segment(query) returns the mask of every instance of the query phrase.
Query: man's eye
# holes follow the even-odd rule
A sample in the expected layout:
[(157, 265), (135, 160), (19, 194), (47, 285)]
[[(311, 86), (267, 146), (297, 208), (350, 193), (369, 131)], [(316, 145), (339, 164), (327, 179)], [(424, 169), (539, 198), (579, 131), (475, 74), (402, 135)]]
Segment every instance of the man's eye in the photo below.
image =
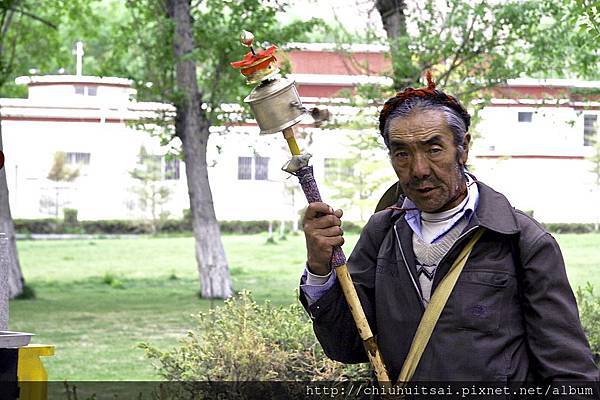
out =
[(438, 154), (442, 152), (442, 148), (438, 147), (433, 147), (429, 149), (429, 153), (432, 154)]
[(404, 158), (408, 157), (408, 152), (404, 151), (398, 151), (394, 152), (394, 157), (400, 158)]

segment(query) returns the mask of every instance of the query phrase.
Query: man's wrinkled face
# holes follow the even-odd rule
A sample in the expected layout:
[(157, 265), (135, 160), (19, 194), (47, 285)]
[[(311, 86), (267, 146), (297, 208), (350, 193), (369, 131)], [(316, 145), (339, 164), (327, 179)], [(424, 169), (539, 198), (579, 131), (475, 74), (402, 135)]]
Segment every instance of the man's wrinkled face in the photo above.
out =
[(421, 211), (430, 212), (438, 212), (447, 210), (457, 205), (463, 200), (464, 196), (456, 197), (464, 190), (465, 180), (462, 166), (467, 160), (470, 135), (466, 133), (463, 145), (464, 151), (459, 154), (454, 139), (443, 112), (436, 110), (415, 110), (406, 117), (396, 117), (388, 122), (388, 129), (391, 161), (405, 195), (412, 200)]

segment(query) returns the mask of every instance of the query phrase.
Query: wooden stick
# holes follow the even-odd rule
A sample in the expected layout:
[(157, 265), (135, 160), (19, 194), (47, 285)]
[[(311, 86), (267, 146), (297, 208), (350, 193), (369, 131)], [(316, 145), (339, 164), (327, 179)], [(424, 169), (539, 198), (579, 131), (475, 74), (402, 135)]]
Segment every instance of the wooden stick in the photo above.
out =
[[(341, 247), (335, 247), (331, 265), (336, 269), (336, 274), (343, 293), (352, 315), (359, 334), (362, 340), (369, 359), (374, 369), (378, 382), (383, 385), (389, 384), (390, 380), (381, 354), (366, 317), (350, 275), (346, 264), (344, 255)], [(306, 176), (301, 178), (302, 187), (309, 203), (321, 201), (317, 186), (312, 175), (312, 166), (310, 171)], [(283, 134), (293, 155), (300, 155), (300, 151), (295, 139), (293, 126), (283, 130)]]
[(296, 156), (301, 154), (300, 151), (299, 147), (295, 139), (294, 132), (294, 128), (292, 127), (288, 127), (283, 130), (283, 135), (286, 140), (288, 144), (288, 146), (292, 155), (296, 155)]
[(391, 382), (389, 378), (383, 359), (376, 341), (371, 330), (350, 275), (346, 264), (336, 267), (336, 274), (349, 308), (351, 312), (358, 331), (370, 361), (374, 369), (378, 382), (383, 384)]

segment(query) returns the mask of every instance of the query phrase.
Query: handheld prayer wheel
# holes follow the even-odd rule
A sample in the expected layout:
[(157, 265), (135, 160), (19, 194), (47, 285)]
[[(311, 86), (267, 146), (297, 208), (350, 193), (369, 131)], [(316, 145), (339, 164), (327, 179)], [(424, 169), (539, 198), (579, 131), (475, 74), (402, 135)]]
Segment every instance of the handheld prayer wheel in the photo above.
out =
[(296, 124), (302, 120), (306, 115), (306, 111), (302, 106), (294, 81), (283, 78), (277, 78), (279, 79), (269, 80), (254, 88), (250, 94), (244, 100), (251, 108), (257, 122), (261, 130), (260, 134), (271, 134), (279, 132)]
[[(313, 168), (308, 164), (311, 154), (301, 153), (294, 136), (294, 126), (308, 113), (302, 104), (294, 82), (281, 77), (276, 62), (275, 54), (276, 46), (271, 46), (265, 50), (256, 51), (251, 47), (255, 36), (245, 30), (240, 37), (242, 44), (249, 47), (251, 51), (240, 61), (231, 63), (232, 67), (238, 69), (246, 78), (248, 84), (259, 84), (244, 100), (251, 108), (262, 134), (273, 134), (281, 130), (293, 157), (282, 169), (298, 177), (301, 186), (309, 203), (322, 201), (313, 173)], [(330, 267), (335, 268), (337, 277), (370, 361), (380, 385), (388, 385), (390, 380), (375, 338), (371, 330), (347, 268), (346, 261), (342, 248), (338, 246), (333, 249)], [(328, 113), (316, 109), (310, 112), (312, 116)], [(317, 122), (321, 118), (314, 118)]]

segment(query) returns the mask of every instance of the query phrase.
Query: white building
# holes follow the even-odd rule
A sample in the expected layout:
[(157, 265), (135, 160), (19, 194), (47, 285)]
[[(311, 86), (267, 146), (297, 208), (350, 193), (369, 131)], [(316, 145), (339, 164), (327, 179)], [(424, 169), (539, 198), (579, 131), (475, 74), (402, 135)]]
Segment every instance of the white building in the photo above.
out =
[[(28, 99), (0, 99), (3, 141), (12, 213), (15, 218), (37, 218), (62, 216), (62, 207), (77, 208), (80, 219), (110, 219), (137, 218), (149, 212), (139, 208), (137, 195), (131, 190), (136, 184), (129, 174), (136, 166), (142, 145), (150, 154), (161, 156), (165, 185), (171, 189), (170, 201), (163, 208), (173, 216), (180, 217), (183, 209), (189, 208), (184, 163), (164, 158), (169, 149), (160, 145), (158, 139), (132, 126), (136, 121), (157, 111), (173, 111), (167, 104), (135, 102), (130, 81), (118, 78), (78, 76), (36, 76), (19, 78), (19, 83), (28, 85)], [(599, 200), (594, 201), (594, 175), (589, 172), (591, 166), (586, 157), (592, 154), (591, 139), (596, 136), (600, 101), (575, 98), (573, 88), (600, 88), (600, 82), (550, 81), (516, 80), (496, 92), (491, 104), (482, 111), (481, 120), (476, 129), (478, 135), (471, 153), (471, 163), (476, 176), (506, 194), (515, 206), (524, 210), (532, 210), (539, 220), (549, 222), (593, 222), (597, 217)], [(252, 124), (215, 129), (209, 143), (210, 180), (217, 216), (221, 220), (293, 220), (306, 202), (301, 194), (291, 195), (289, 189), (297, 186), (297, 180), (280, 170), (290, 155), (280, 134), (258, 137), (258, 127)], [(288, 54), (304, 105), (328, 103), (328, 107), (337, 116), (357, 112), (340, 99), (339, 91), (366, 82), (386, 84), (387, 80), (377, 75), (389, 67), (382, 46), (354, 46), (344, 55), (337, 54), (331, 46), (292, 44)], [(335, 203), (328, 188), (323, 185), (325, 173), (338, 174), (335, 161), (348, 156), (347, 140), (361, 132), (350, 130), (324, 130), (302, 124), (300, 128), (307, 137), (300, 140), (301, 147), (313, 154), (312, 162), (325, 200)], [(67, 165), (80, 170), (80, 175), (72, 182), (56, 182), (47, 179), (56, 152), (65, 152)], [(383, 167), (382, 173), (389, 176), (381, 184), (381, 194), (394, 180), (392, 168)], [(347, 210), (346, 217), (351, 220), (359, 218), (357, 210)], [(378, 158), (386, 160), (386, 153), (382, 150)]]
[[(62, 207), (77, 208), (81, 219), (131, 218), (135, 216), (134, 198), (130, 190), (132, 183), (129, 173), (136, 165), (141, 146), (155, 154), (162, 154), (167, 150), (160, 148), (157, 140), (129, 125), (144, 115), (171, 107), (163, 104), (133, 102), (129, 99), (134, 93), (129, 80), (117, 78), (104, 78), (84, 76), (36, 76), (19, 78), (18, 83), (28, 84), (29, 94), (28, 99), (0, 99), (0, 108), (7, 178), (10, 194), (11, 211), (15, 218), (37, 218), (62, 216)], [(72, 182), (58, 182), (47, 180), (56, 152), (65, 152), (67, 166), (79, 169), (79, 176)]]
[(600, 222), (600, 187), (595, 184), (599, 177), (592, 173), (593, 165), (589, 159), (595, 152), (593, 144), (598, 138), (598, 123), (600, 112), (600, 98), (596, 95), (595, 101), (578, 95), (578, 91), (600, 88), (600, 82), (592, 82), (565, 80), (541, 80), (519, 79), (508, 82), (507, 86), (496, 91), (496, 97), (481, 113), (481, 121), (476, 128), (481, 137), (476, 139), (472, 152), (475, 157), (473, 161), (474, 171), (478, 178), (489, 183), (507, 196), (514, 206), (523, 210), (532, 210), (538, 220), (546, 222)]

